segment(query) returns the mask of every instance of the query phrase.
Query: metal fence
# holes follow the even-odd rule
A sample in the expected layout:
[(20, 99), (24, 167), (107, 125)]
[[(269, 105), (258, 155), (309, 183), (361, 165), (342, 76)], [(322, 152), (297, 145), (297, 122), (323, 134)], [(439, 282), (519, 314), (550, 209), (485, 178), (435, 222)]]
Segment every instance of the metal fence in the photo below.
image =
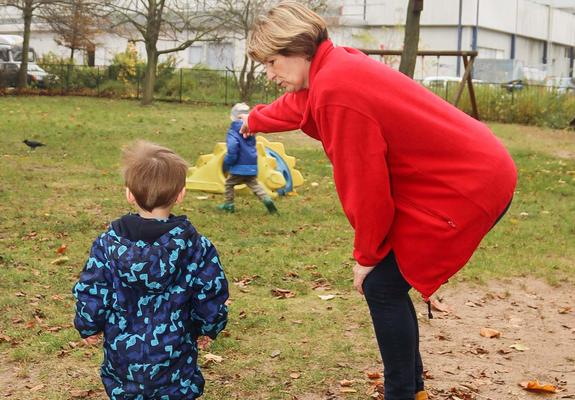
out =
[[(499, 83), (477, 82), (473, 84), (481, 120), (544, 126), (555, 128), (567, 128), (571, 122), (575, 120), (575, 90), (569, 88), (544, 85), (528, 84), (522, 81), (514, 81), (506, 83)], [(427, 87), (445, 100), (452, 102), (460, 82), (447, 81), (433, 84)], [(462, 110), (471, 115), (471, 104), (467, 91), (465, 91), (459, 105)]]
[[(40, 65), (49, 74), (41, 80), (33, 83), (31, 87), (50, 94), (75, 95), (138, 99), (142, 96), (143, 84), (145, 72), (143, 67), (137, 66), (121, 66), (115, 65), (94, 67), (60, 64)], [(160, 100), (182, 102), (191, 102), (215, 104), (230, 104), (240, 101), (240, 92), (237, 80), (238, 72), (226, 70), (214, 70), (194, 68), (160, 68), (157, 74), (154, 98)], [(269, 102), (280, 95), (277, 86), (269, 84), (263, 75), (258, 75), (255, 80), (251, 97), (252, 102)]]
[[(567, 88), (528, 84), (521, 81), (515, 81), (508, 83), (496, 83), (478, 82), (474, 83), (476, 98), (479, 110), (479, 116), (482, 120), (545, 126), (556, 128), (568, 127), (575, 118), (575, 91)], [(46, 94), (77, 95), (139, 99), (142, 94), (144, 71), (143, 67), (113, 66), (92, 67), (58, 64), (41, 66), (50, 74), (34, 89)], [(235, 76), (236, 72), (191, 68), (159, 68), (156, 81), (154, 99), (159, 100), (181, 102), (216, 104), (231, 104), (240, 101), (240, 93)], [(280, 95), (277, 86), (268, 82), (262, 74), (255, 81), (255, 85), (250, 103), (268, 103)], [(453, 102), (459, 82), (451, 80), (424, 82), (425, 86), (449, 102)], [(459, 104), (459, 108), (471, 114), (471, 104), (466, 90)]]

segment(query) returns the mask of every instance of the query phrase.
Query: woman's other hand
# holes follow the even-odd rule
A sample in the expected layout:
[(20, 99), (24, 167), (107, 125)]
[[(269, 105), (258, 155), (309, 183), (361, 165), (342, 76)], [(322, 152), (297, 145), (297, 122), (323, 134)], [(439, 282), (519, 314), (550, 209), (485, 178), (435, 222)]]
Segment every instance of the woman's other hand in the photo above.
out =
[(364, 295), (362, 284), (366, 277), (376, 266), (363, 266), (356, 262), (353, 268), (353, 276), (354, 274), (353, 284), (354, 288), (361, 294)]

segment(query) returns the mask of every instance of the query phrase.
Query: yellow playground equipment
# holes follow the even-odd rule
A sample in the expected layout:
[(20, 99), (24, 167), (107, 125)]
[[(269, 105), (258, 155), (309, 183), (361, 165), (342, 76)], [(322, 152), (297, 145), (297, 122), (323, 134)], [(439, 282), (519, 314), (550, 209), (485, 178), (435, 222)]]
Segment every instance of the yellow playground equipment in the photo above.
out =
[[(304, 180), (301, 172), (295, 169), (296, 158), (287, 155), (283, 144), (279, 142), (271, 142), (259, 135), (256, 139), (256, 148), (258, 155), (258, 180), (270, 196), (284, 195), (295, 192), (295, 188), (303, 184)], [(213, 193), (224, 193), (226, 178), (223, 171), (223, 160), (227, 150), (226, 143), (217, 143), (214, 148), (213, 153), (200, 156), (195, 166), (189, 169), (185, 187), (189, 190), (201, 191)], [(241, 190), (247, 186), (242, 184), (236, 186), (235, 190)]]

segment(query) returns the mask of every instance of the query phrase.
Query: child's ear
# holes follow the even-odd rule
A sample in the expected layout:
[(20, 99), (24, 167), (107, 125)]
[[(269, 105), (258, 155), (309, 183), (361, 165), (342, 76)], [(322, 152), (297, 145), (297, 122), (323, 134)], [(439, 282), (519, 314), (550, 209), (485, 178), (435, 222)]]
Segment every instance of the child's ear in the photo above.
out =
[(175, 203), (177, 204), (182, 202), (185, 196), (186, 192), (186, 188), (184, 187), (180, 192), (177, 197)]
[(135, 197), (134, 196), (127, 186), (125, 189), (125, 193), (126, 199), (129, 204), (135, 205), (136, 203)]

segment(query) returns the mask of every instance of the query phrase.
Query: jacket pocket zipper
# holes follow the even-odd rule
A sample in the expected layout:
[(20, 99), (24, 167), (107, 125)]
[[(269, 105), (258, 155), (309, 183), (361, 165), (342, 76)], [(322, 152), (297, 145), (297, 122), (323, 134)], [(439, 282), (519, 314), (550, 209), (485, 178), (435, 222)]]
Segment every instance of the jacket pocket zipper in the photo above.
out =
[(421, 205), (416, 203), (409, 199), (403, 196), (398, 196), (398, 200), (406, 203), (419, 210), (424, 212), (429, 215), (444, 222), (452, 228), (457, 228), (456, 224), (449, 218), (433, 210)]

